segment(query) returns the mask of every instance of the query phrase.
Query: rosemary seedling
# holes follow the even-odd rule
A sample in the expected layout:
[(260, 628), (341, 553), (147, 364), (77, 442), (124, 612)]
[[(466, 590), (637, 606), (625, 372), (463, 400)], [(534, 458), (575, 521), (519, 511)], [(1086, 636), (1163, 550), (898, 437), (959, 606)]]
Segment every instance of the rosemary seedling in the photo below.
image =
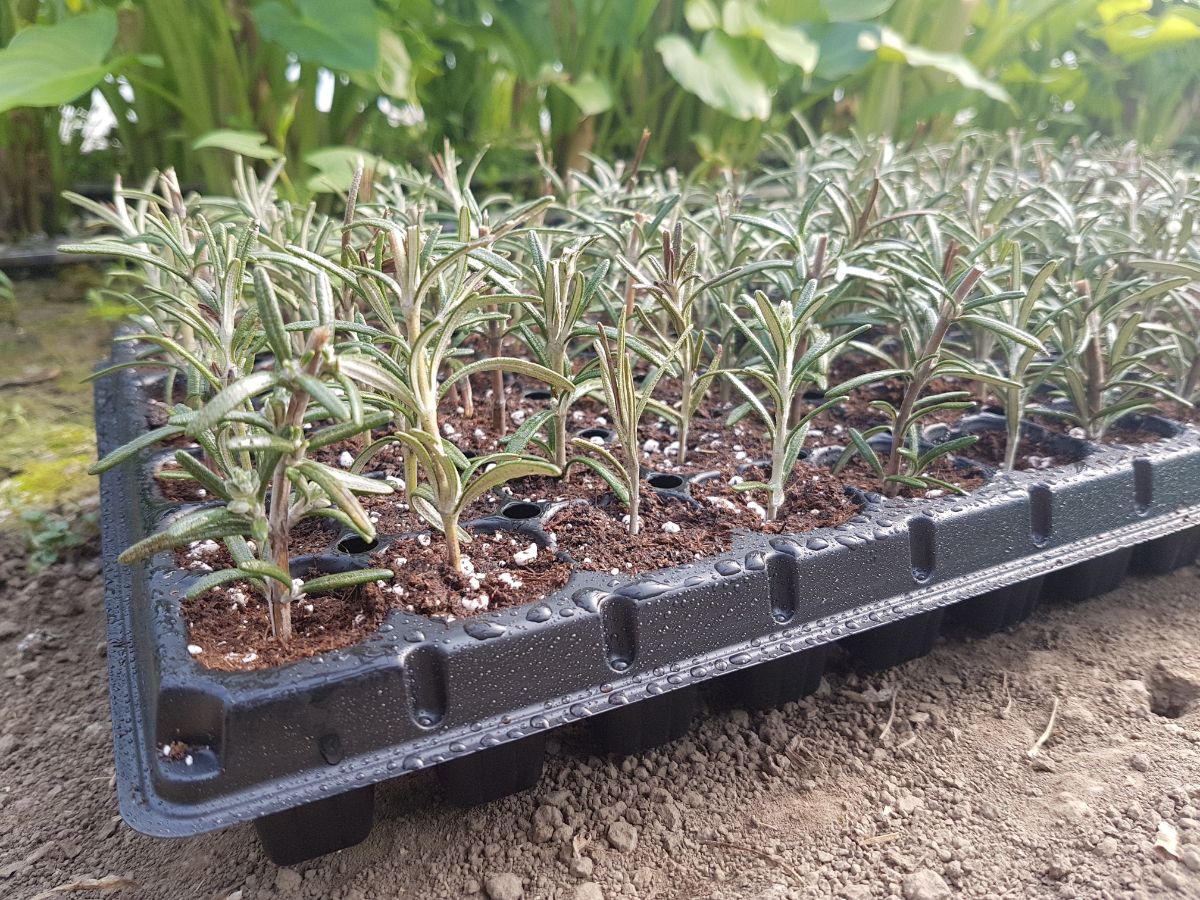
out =
[[(740, 305), (750, 318), (744, 319), (731, 307), (726, 314), (757, 353), (757, 361), (724, 373), (745, 401), (728, 416), (727, 424), (731, 427), (751, 412), (764, 424), (771, 446), (770, 473), (768, 482), (747, 481), (735, 486), (740, 491), (767, 491), (766, 519), (774, 522), (785, 502), (786, 486), (799, 459), (813, 420), (855, 389), (892, 374), (888, 372), (871, 373), (845, 382), (825, 395), (825, 401), (802, 413), (793, 398), (804, 395), (807, 390), (822, 391), (826, 390), (828, 363), (837, 350), (867, 329), (865, 325), (832, 338), (817, 324), (819, 315), (832, 296), (818, 293), (815, 278), (793, 296), (775, 304), (760, 290)], [(767, 396), (761, 397), (747, 382), (748, 378), (757, 384)]]
[[(157, 441), (182, 434), (195, 439), (206, 452), (208, 466), (183, 450), (174, 454), (178, 463), (219, 505), (189, 512), (122, 552), (120, 561), (128, 563), (196, 541), (224, 538), (235, 565), (200, 578), (187, 594), (192, 598), (230, 581), (244, 581), (264, 591), (274, 635), (285, 644), (292, 638), (291, 605), (300, 597), (392, 577), (386, 569), (368, 569), (319, 577), (308, 581), (291, 576), (288, 542), (297, 523), (312, 515), (328, 517), (355, 531), (367, 542), (375, 540), (374, 527), (355, 495), (361, 493), (390, 494), (391, 486), (327, 466), (307, 457), (312, 449), (345, 440), (386, 422), (388, 414), (367, 413), (355, 385), (340, 371), (331, 287), (323, 274), (317, 277), (319, 318), (307, 332), (302, 351), (295, 353), (268, 273), (259, 267), (254, 273), (260, 338), (273, 357), (272, 365), (235, 379), (195, 411), (181, 405), (165, 427), (121, 447), (93, 466), (92, 472), (103, 472), (146, 447), (151, 434)], [(309, 435), (304, 425), (330, 422)]]
[(634, 355), (627, 338), (630, 321), (627, 314), (622, 313), (615, 335), (615, 346), (604, 328), (599, 330), (593, 343), (598, 359), (598, 374), (602, 394), (609, 412), (609, 421), (617, 436), (619, 446), (615, 452), (580, 438), (573, 439), (574, 445), (584, 453), (571, 462), (587, 465), (601, 475), (628, 510), (628, 532), (632, 537), (640, 533), (641, 457), (639, 427), (660, 381), (677, 359), (682, 341), (673, 346), (669, 354), (662, 357), (647, 350), (652, 367), (639, 382), (634, 373)]

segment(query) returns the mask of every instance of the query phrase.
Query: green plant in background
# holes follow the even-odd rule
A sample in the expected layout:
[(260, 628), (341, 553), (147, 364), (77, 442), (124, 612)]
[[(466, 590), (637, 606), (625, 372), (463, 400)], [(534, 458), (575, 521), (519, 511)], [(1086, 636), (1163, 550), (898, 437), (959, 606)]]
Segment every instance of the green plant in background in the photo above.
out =
[[(766, 134), (782, 131), (810, 143), (819, 130), (944, 138), (963, 122), (998, 130), (1018, 125), (1057, 136), (1098, 130), (1162, 147), (1196, 141), (1198, 73), (1190, 62), (1200, 42), (1200, 10), (1187, 2), (892, 0), (788, 2), (781, 0), (532, 0), (522, 3), (472, 0), (321, 3), (317, 0), (160, 0), (86, 0), (66, 5), (48, 0), (23, 0), (0, 7), (0, 228), (15, 233), (63, 227), (59, 191), (116, 167), (139, 181), (156, 168), (175, 166), (183, 183), (228, 190), (230, 152), (265, 162), (288, 158), (283, 184), (298, 195), (345, 190), (358, 162), (385, 169), (384, 159), (418, 158), (448, 139), (467, 154), (488, 144), (495, 149), (480, 174), (530, 192), (535, 170), (514, 164), (540, 143), (559, 172), (586, 166), (589, 152), (609, 157), (640, 151), (648, 164), (742, 166), (756, 158)], [(110, 135), (83, 134), (93, 89), (100, 93), (115, 119)]]
[(88, 532), (94, 531), (98, 518), (95, 512), (85, 513), (82, 522), (73, 523), (61, 514), (49, 510), (27, 509), (20, 513), (20, 528), (23, 533), (26, 547), (26, 567), (32, 571), (38, 571), (56, 563), (72, 552), (87, 544), (92, 537)]
[(0, 322), (16, 327), (18, 323), (18, 313), (16, 297), (12, 280), (0, 270)]

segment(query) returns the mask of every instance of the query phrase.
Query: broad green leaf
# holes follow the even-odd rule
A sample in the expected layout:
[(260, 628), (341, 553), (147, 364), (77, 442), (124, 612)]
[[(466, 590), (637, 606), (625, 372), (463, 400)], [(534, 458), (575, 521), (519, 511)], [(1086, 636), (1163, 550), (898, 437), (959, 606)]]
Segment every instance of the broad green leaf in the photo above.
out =
[(1117, 20), (1129, 14), (1147, 12), (1152, 8), (1153, 4), (1152, 0), (1101, 0), (1096, 6), (1096, 10), (1104, 24), (1111, 24)]
[(967, 88), (979, 91), (989, 97), (1003, 103), (1011, 103), (1011, 98), (1002, 86), (982, 76), (964, 56), (955, 53), (932, 51), (909, 43), (894, 30), (885, 27), (880, 29), (877, 36), (866, 34), (860, 37), (860, 47), (865, 50), (874, 50), (882, 61), (902, 62), (915, 67), (931, 68), (950, 76)]
[(334, 70), (374, 72), (379, 62), (378, 19), (372, 0), (339, 0), (335, 4), (322, 0), (292, 0), (291, 4), (269, 0), (250, 7), (260, 32), (265, 39), (279, 45), (305, 62), (311, 62)]
[(714, 108), (742, 121), (755, 119), (764, 120), (770, 115), (771, 97), (767, 86), (750, 61), (744, 45), (718, 31), (710, 31), (704, 36), (699, 52), (682, 36), (671, 34), (659, 38), (655, 45), (668, 71), (680, 85)]
[(857, 22), (879, 18), (892, 7), (894, 0), (821, 0), (821, 6), (831, 22)]
[(1200, 39), (1200, 24), (1172, 10), (1157, 17), (1146, 15), (1132, 15), (1123, 17), (1116, 21), (1099, 29), (1098, 34), (1113, 52), (1126, 61), (1136, 61), (1158, 51), (1177, 45), (1194, 42)]
[(713, 0), (688, 0), (685, 7), (685, 16), (688, 26), (693, 30), (699, 32), (707, 31), (721, 26), (721, 13)]
[(52, 25), (32, 25), (18, 32), (0, 53), (0, 113), (19, 107), (51, 107), (69, 103), (98, 84), (110, 68), (103, 63), (117, 37), (117, 17), (111, 9), (102, 9), (66, 18)]
[(197, 150), (211, 148), (229, 151), (244, 157), (263, 160), (275, 160), (283, 156), (278, 150), (268, 144), (265, 136), (255, 131), (241, 131), (225, 129), (219, 129), (205, 133), (193, 142), (193, 149)]
[(799, 67), (805, 72), (811, 74), (815, 69), (820, 55), (820, 46), (801, 29), (780, 26), (769, 28), (763, 35), (763, 39), (773, 54), (782, 61)]
[(614, 102), (611, 90), (606, 80), (590, 72), (585, 72), (572, 81), (555, 82), (555, 86), (571, 99), (585, 116), (591, 116), (603, 113), (612, 108)]
[(416, 100), (411, 59), (407, 49), (401, 37), (389, 29), (379, 29), (379, 62), (374, 78), (377, 88), (386, 95), (394, 99), (412, 102)]
[(315, 150), (307, 154), (304, 158), (305, 163), (318, 171), (306, 181), (308, 189), (314, 192), (344, 193), (349, 190), (355, 171), (361, 166), (367, 170), (376, 172), (381, 176), (392, 171), (392, 167), (378, 156), (353, 147), (332, 146)]
[(810, 26), (805, 32), (819, 44), (819, 57), (814, 74), (819, 78), (830, 81), (838, 81), (863, 70), (873, 61), (875, 54), (863, 48), (863, 41), (878, 40), (879, 26), (849, 22), (835, 22), (827, 24)]

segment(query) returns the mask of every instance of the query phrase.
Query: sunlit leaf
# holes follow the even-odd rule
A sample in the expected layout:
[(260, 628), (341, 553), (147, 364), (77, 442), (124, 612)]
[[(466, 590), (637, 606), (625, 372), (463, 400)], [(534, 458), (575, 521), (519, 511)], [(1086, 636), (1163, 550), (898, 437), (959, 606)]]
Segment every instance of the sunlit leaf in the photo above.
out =
[(684, 38), (678, 35), (669, 35), (659, 38), (655, 45), (668, 71), (686, 89), (714, 108), (740, 120), (766, 119), (772, 109), (769, 89), (750, 61), (745, 47), (721, 32), (711, 31), (704, 36), (699, 52)]
[(280, 158), (282, 154), (275, 148), (269, 145), (265, 136), (258, 132), (221, 129), (205, 133), (193, 142), (193, 149), (197, 150), (211, 148), (226, 150), (244, 157), (265, 160), (272, 160)]
[(291, 4), (270, 0), (250, 7), (263, 38), (295, 54), (299, 59), (337, 70), (373, 72), (379, 62), (378, 20), (372, 0), (339, 0), (335, 4), (324, 0), (292, 0)]
[(66, 18), (52, 25), (33, 25), (18, 32), (0, 53), (0, 113), (22, 106), (45, 107), (69, 103), (99, 83), (109, 69), (103, 64), (117, 36), (117, 18), (113, 10), (103, 9)]

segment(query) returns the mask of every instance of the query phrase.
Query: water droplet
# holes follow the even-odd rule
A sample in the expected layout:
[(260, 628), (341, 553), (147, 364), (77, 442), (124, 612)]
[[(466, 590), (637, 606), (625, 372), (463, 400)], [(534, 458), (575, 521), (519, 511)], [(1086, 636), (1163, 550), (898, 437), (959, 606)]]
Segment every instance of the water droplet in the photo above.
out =
[(648, 599), (659, 595), (671, 589), (672, 585), (650, 579), (643, 579), (623, 586), (617, 590), (616, 594), (634, 599)]
[(408, 642), (415, 643), (423, 642), (426, 638), (425, 634), (419, 630), (412, 630), (404, 633), (404, 640)]
[(600, 602), (605, 596), (604, 592), (593, 589), (582, 589), (572, 593), (572, 599), (576, 606), (587, 612), (596, 613), (599, 611), (599, 606)]
[(526, 615), (526, 619), (532, 622), (539, 623), (547, 621), (552, 617), (552, 610), (545, 604), (539, 604), (531, 609)]
[(766, 558), (764, 553), (760, 551), (753, 551), (745, 556), (745, 568), (749, 571), (762, 571), (766, 569)]
[(471, 621), (464, 626), (464, 631), (470, 636), (478, 640), (486, 640), (498, 637), (506, 633), (506, 628), (494, 622)]
[(734, 560), (721, 560), (716, 564), (715, 568), (718, 574), (727, 577), (739, 574), (742, 570), (742, 565)]
[(774, 538), (769, 541), (770, 546), (775, 550), (779, 552), (795, 558), (800, 556), (801, 549), (797, 543), (791, 540), (784, 538)]

